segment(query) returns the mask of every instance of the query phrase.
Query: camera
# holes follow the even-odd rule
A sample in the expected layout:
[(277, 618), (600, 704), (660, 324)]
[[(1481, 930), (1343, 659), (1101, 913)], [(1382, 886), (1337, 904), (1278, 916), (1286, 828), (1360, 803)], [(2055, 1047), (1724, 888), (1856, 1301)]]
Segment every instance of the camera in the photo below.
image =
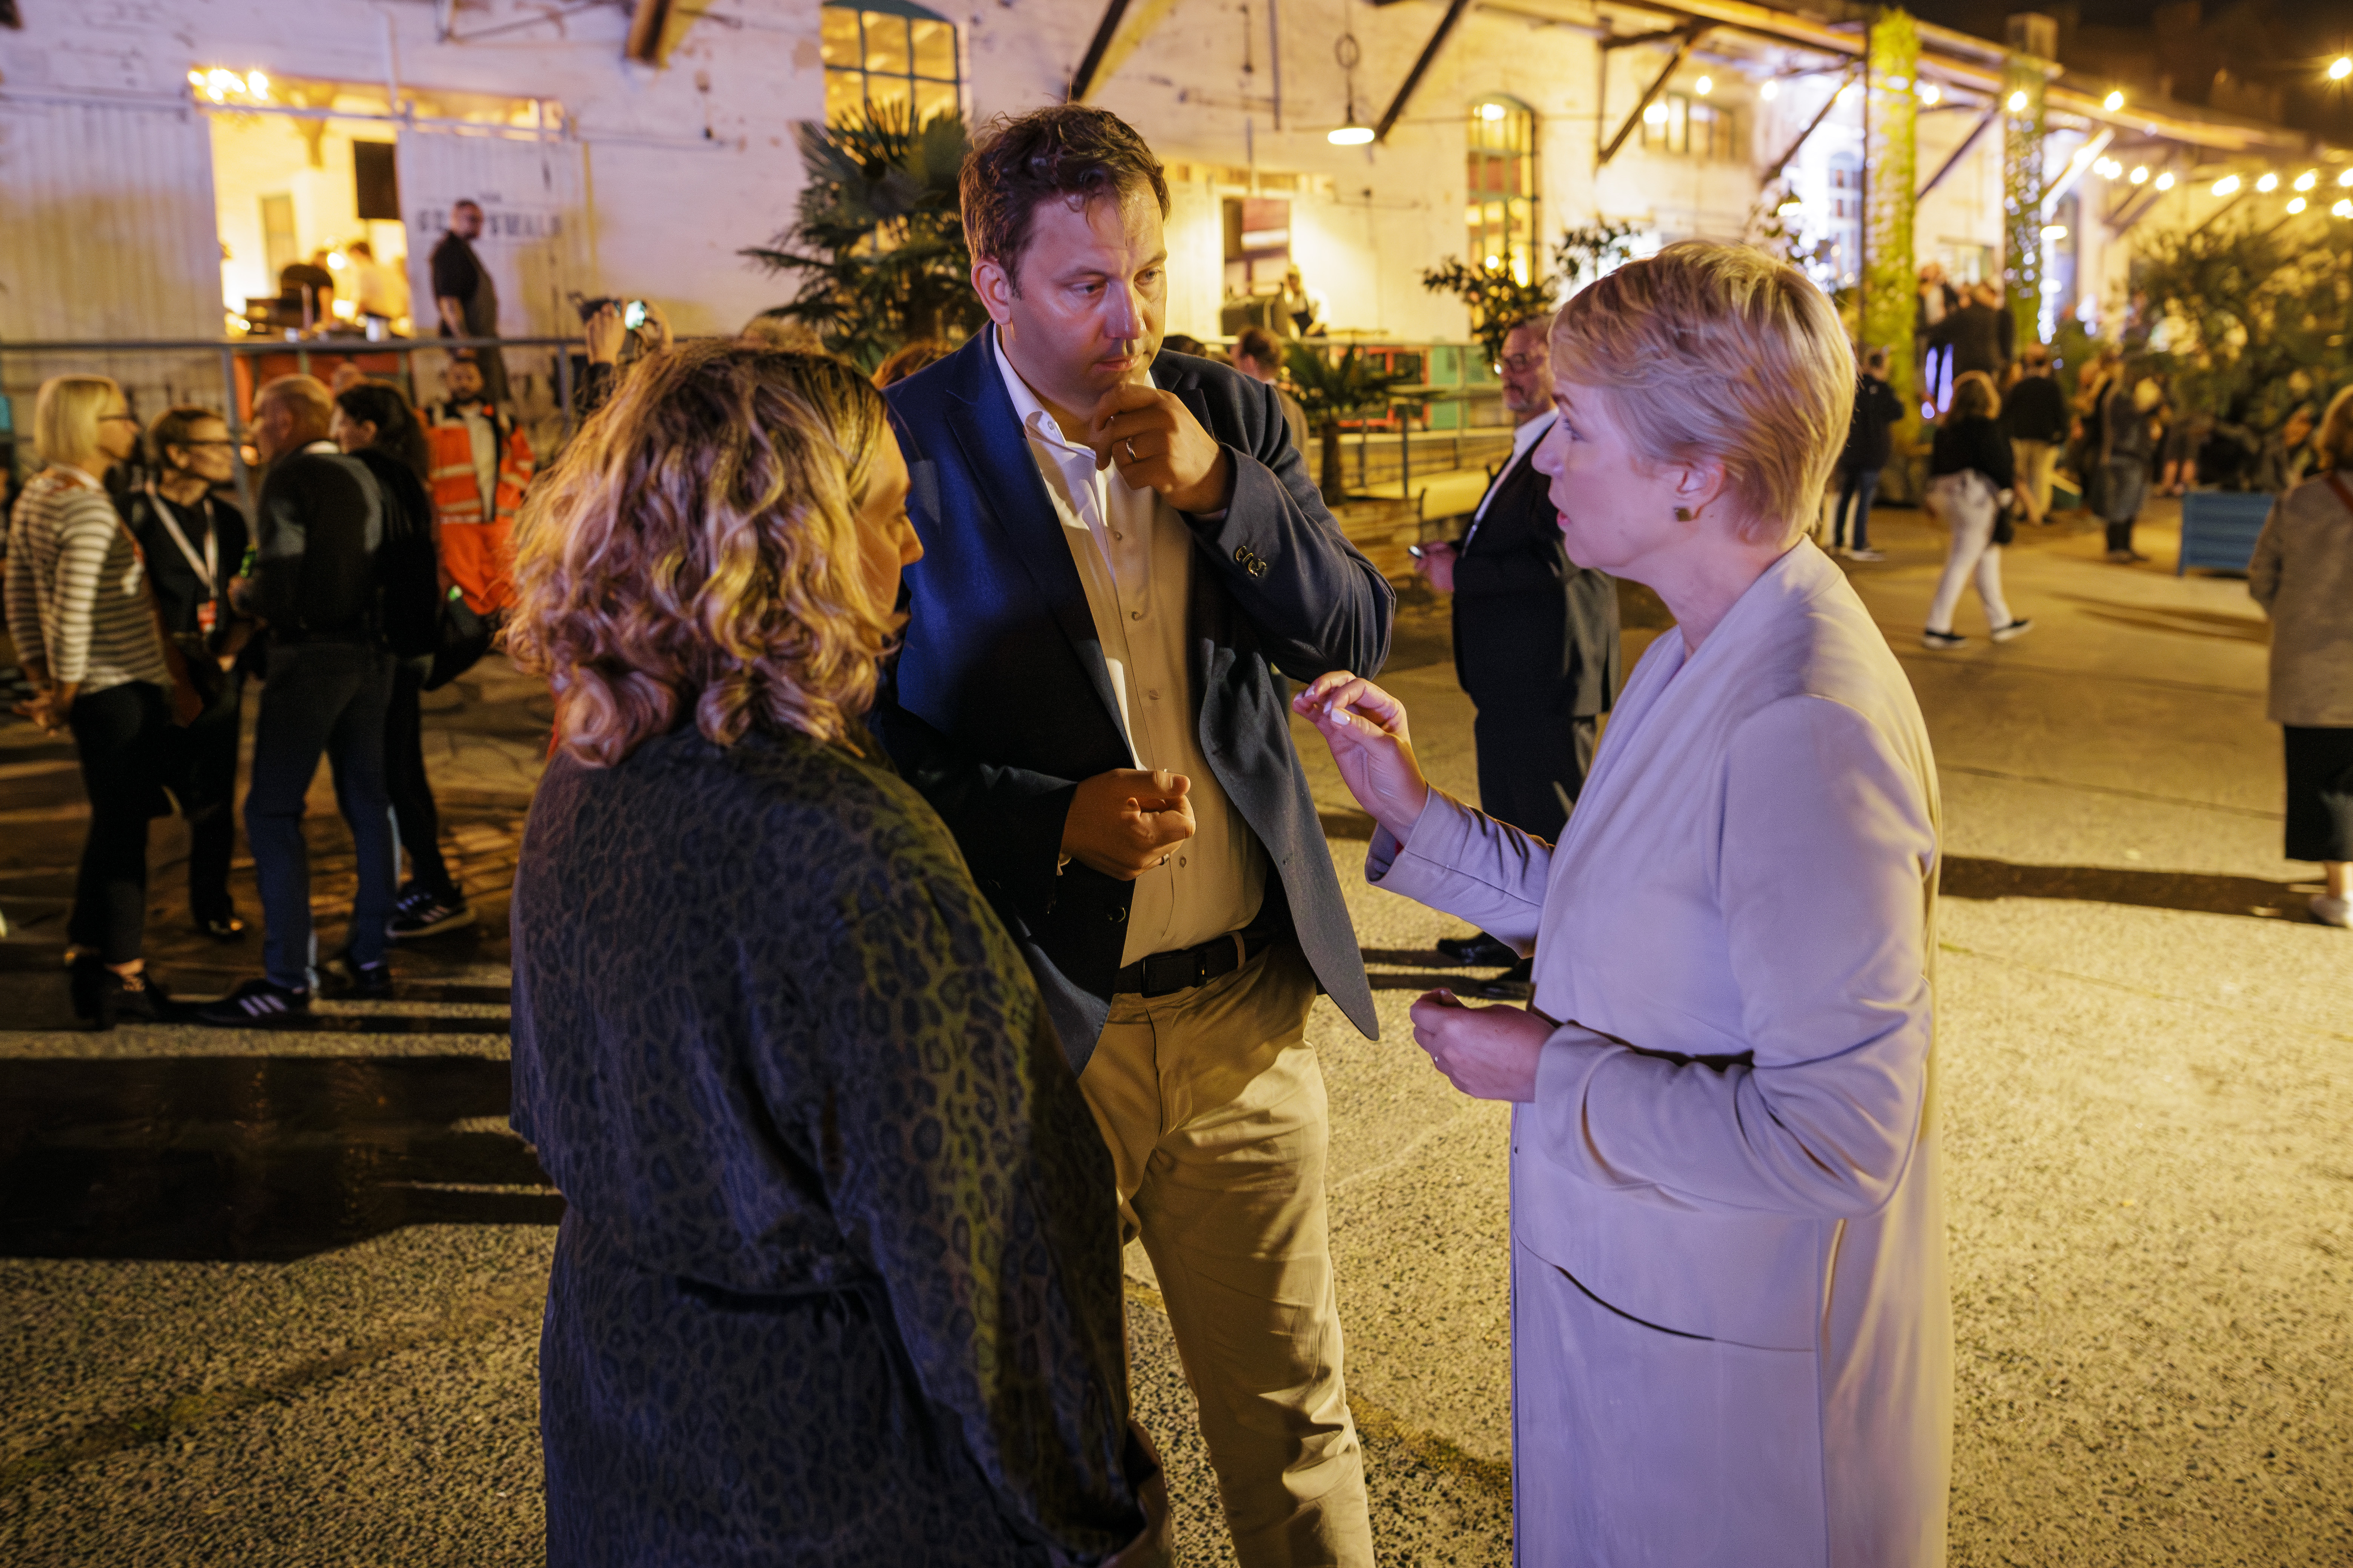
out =
[(624, 300), (618, 297), (575, 298), (575, 302), (584, 324), (594, 318), (600, 310), (609, 305), (620, 310), (625, 328), (631, 331), (641, 329), (647, 322), (647, 302), (643, 300)]

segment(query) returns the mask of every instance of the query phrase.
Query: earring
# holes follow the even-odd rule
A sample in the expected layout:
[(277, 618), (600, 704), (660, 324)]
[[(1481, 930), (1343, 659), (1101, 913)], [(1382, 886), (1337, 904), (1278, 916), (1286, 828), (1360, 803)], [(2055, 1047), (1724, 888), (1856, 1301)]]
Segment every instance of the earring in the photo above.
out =
[(1673, 509), (1673, 515), (1676, 521), (1683, 522), (1689, 522), (1694, 521), (1696, 515), (1692, 509), (1679, 506)]

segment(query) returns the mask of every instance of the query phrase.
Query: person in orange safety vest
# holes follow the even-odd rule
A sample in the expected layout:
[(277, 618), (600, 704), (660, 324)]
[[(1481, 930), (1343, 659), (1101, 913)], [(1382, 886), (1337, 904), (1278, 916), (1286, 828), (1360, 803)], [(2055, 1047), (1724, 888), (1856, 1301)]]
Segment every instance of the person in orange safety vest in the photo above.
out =
[(520, 428), (484, 395), (480, 368), (469, 352), (453, 353), (445, 377), (448, 398), (427, 409), (427, 436), (430, 458), (430, 491), (436, 515), (443, 569), (470, 608), (480, 616), (504, 610), (512, 601), (510, 533), (535, 467), (530, 446)]

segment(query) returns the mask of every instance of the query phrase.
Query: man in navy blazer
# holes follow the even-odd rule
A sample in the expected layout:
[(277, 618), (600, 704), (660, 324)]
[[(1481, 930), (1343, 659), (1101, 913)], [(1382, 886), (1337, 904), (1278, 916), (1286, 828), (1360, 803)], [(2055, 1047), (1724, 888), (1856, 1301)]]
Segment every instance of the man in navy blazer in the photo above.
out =
[(1371, 1563), (1360, 1454), (1346, 1409), (1324, 1196), (1325, 1095), (1304, 1020), (1319, 987), (1369, 1037), (1377, 1030), (1361, 957), (1288, 724), (1283, 679), (1380, 667), (1388, 651), (1394, 593), (1340, 532), (1307, 476), (1272, 390), (1212, 362), (1158, 351), (1165, 315), (1166, 186), (1158, 163), (1134, 132), (1107, 111), (1068, 104), (997, 124), (962, 172), (962, 210), (991, 328), (888, 394), (913, 481), (909, 505), (926, 553), (905, 575), (908, 624), (870, 721), (903, 774), (936, 806), (1029, 963), (1115, 1162), (1124, 1224), (1153, 1257), (1242, 1563)]

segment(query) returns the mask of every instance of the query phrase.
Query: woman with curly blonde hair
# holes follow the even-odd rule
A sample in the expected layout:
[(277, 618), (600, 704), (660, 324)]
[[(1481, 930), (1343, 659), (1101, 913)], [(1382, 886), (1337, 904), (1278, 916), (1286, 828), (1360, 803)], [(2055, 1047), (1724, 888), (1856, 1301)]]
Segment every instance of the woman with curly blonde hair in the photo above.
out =
[(1100, 1561), (1140, 1536), (1153, 1467), (1128, 1430), (1113, 1172), (1024, 963), (932, 809), (883, 763), (860, 723), (894, 627), (900, 568), (921, 552), (903, 508), (910, 480), (876, 390), (833, 359), (712, 342), (651, 357), (632, 372), (533, 492), (518, 531), (511, 652), (557, 692), (560, 743), (532, 807), (512, 896), (515, 1121), (565, 1194), (540, 1360), (550, 1561), (1008, 1564)]

